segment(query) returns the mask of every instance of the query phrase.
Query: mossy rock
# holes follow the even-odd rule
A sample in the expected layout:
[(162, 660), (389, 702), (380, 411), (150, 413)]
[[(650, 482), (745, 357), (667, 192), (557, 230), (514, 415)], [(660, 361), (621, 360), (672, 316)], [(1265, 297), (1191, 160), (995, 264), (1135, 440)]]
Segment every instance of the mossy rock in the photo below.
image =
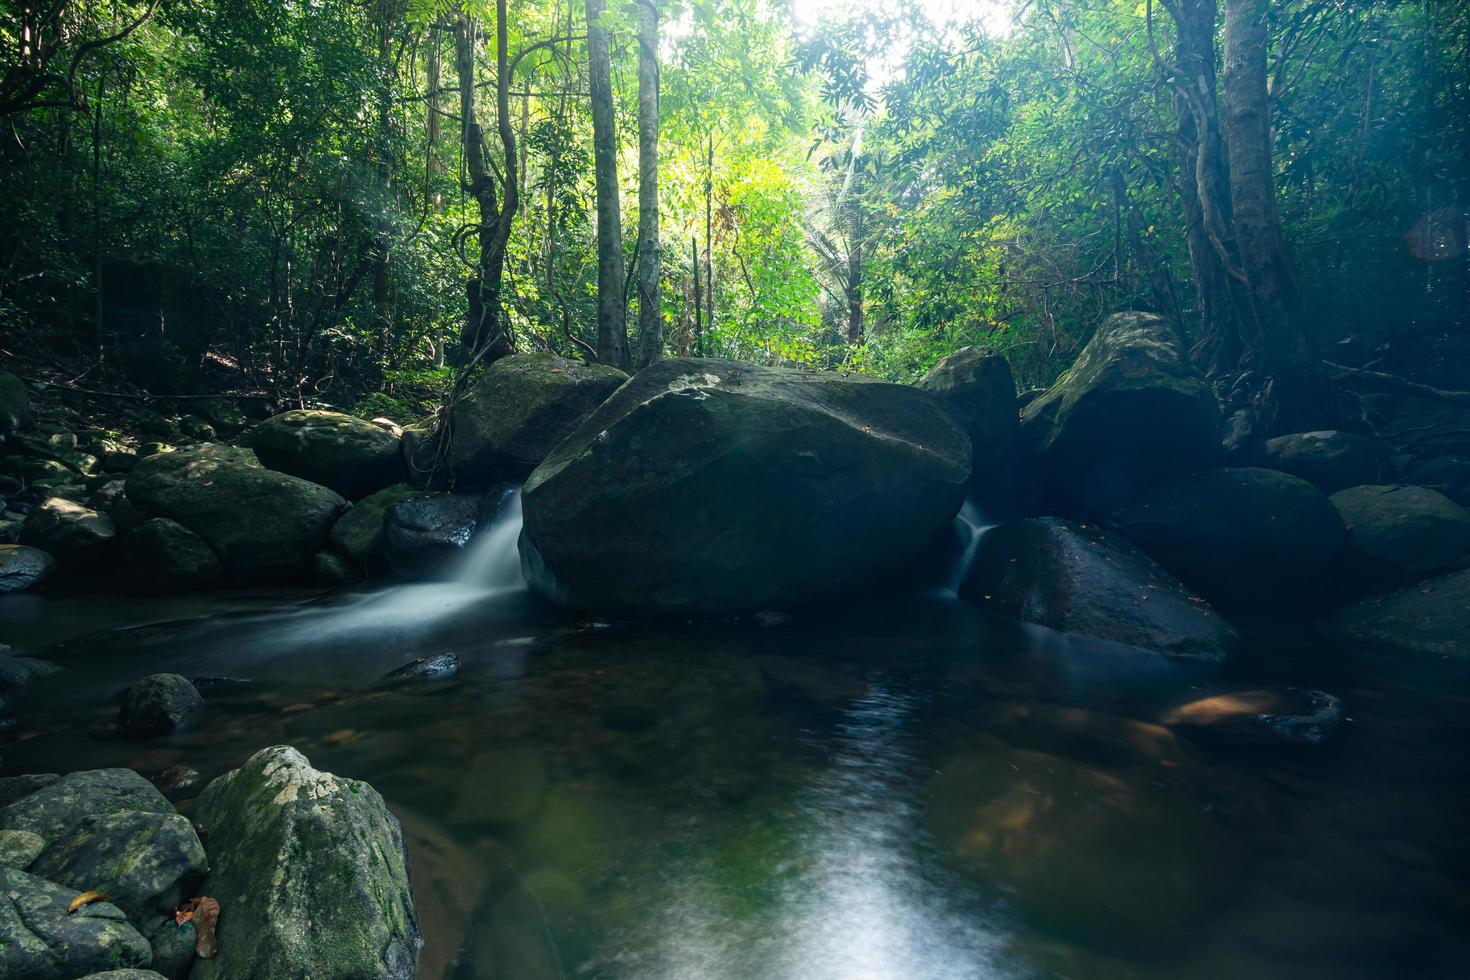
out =
[(1423, 487), (1403, 485), (1364, 485), (1341, 490), (1330, 498), (1348, 529), (1344, 574), (1355, 584), (1382, 588), (1407, 583), (1451, 568), (1470, 551), (1470, 511), (1437, 491)]
[(1334, 430), (1324, 430), (1283, 435), (1268, 440), (1263, 449), (1261, 463), (1265, 467), (1289, 473), (1307, 481), (1325, 493), (1332, 494), (1347, 488), (1367, 484), (1379, 484), (1393, 477), (1395, 469), (1391, 453), (1386, 445), (1362, 435)]
[(293, 410), (272, 417), (261, 423), (249, 434), (248, 442), (264, 466), (326, 486), (351, 499), (358, 499), (402, 480), (404, 475), (398, 436), (384, 428), (346, 414), (321, 410)]
[(371, 785), (316, 770), (298, 751), (286, 745), (257, 751), (243, 766), (211, 782), (197, 802), (195, 816), (208, 833), (212, 868), (202, 890), (222, 903), (218, 934), (220, 956), (195, 962), (191, 975), (196, 980), (243, 980), (260, 977), (370, 977), (403, 980), (414, 977), (420, 940), (401, 828)]
[(13, 868), (0, 867), (0, 976), (38, 980), (70, 980), (100, 971), (144, 967), (151, 963), (152, 953), (147, 941), (127, 920), (122, 910), (107, 902), (91, 903), (70, 914), (67, 907), (80, 892)]
[(509, 356), (496, 361), (453, 408), (451, 454), (456, 479), (469, 485), (484, 486), (501, 479), (523, 479), (551, 450), (626, 381), (628, 376), (616, 368), (567, 360), (548, 352)]
[(0, 829), (27, 831), (41, 836), (49, 846), (68, 835), (88, 817), (133, 811), (160, 814), (173, 814), (173, 808), (161, 792), (138, 773), (128, 769), (115, 768), (74, 772), (49, 782), (0, 809)]
[(366, 566), (384, 559), (384, 516), (393, 505), (424, 493), (405, 484), (397, 484), (374, 493), (354, 504), (333, 526), (329, 539), (332, 548), (358, 566)]
[(117, 528), (110, 517), (82, 504), (54, 495), (33, 509), (27, 519), (22, 533), (24, 542), (52, 554), (67, 573), (106, 571), (118, 538)]
[(725, 360), (669, 359), (638, 372), (552, 452), (524, 483), (522, 566), (533, 589), (564, 604), (605, 614), (639, 616), (719, 614), (801, 604), (839, 594), (904, 563), (953, 518), (961, 502), (971, 470), (969, 438), (935, 397), (916, 388), (855, 376), (760, 366)]
[(178, 522), (164, 518), (152, 518), (142, 522), (125, 537), (125, 546), (132, 582), (146, 587), (167, 589), (196, 588), (214, 584), (224, 576), (224, 566), (220, 558), (204, 539)]

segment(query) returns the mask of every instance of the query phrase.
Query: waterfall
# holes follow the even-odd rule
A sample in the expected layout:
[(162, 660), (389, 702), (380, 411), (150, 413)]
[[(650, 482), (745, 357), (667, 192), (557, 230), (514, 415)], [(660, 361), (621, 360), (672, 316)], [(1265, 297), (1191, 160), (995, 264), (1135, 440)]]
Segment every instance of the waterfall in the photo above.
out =
[(971, 501), (966, 500), (955, 520), (961, 525), (960, 531), (964, 537), (964, 544), (956, 561), (950, 570), (949, 577), (941, 591), (946, 596), (955, 597), (972, 562), (977, 551), (981, 539), (985, 532), (995, 525), (984, 517)]

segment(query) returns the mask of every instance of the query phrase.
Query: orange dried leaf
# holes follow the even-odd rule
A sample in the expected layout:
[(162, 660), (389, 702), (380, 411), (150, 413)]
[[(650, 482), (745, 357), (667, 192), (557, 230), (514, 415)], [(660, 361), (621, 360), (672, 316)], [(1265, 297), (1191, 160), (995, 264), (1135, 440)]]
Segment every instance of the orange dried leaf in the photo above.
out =
[(209, 897), (196, 897), (185, 902), (176, 909), (175, 918), (177, 924), (181, 926), (192, 921), (196, 931), (195, 951), (198, 956), (205, 959), (211, 958), (218, 953), (218, 945), (215, 933), (220, 907), (217, 901)]
[(86, 891), (75, 897), (68, 906), (68, 914), (74, 913), (81, 908), (92, 903), (108, 901), (109, 897), (107, 893), (99, 891)]

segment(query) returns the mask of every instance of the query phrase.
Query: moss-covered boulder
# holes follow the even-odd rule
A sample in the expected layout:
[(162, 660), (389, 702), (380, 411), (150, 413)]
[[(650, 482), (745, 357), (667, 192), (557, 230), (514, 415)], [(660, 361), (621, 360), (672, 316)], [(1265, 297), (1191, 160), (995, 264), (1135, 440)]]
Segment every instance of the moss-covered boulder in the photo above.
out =
[(196, 588), (213, 585), (223, 578), (225, 570), (220, 558), (204, 539), (181, 524), (167, 518), (152, 518), (142, 522), (126, 536), (124, 541), (131, 580), (134, 584), (149, 588), (165, 589)]
[(982, 347), (967, 346), (939, 360), (918, 383), (918, 387), (937, 396), (971, 438), (972, 448), (972, 480), (978, 488), (987, 489), (1005, 485), (1008, 481), (1015, 435), (1019, 422), (1016, 390), (1009, 364), (1001, 353)]
[(39, 835), (49, 846), (69, 835), (89, 817), (132, 811), (161, 814), (173, 814), (173, 807), (156, 787), (132, 770), (117, 768), (74, 772), (44, 784), (6, 805), (0, 812), (0, 829), (27, 831)]
[(501, 358), (488, 368), (478, 382), (454, 406), (451, 417), (452, 461), (457, 480), (482, 487), (499, 480), (524, 478), (564, 438), (628, 379), (624, 372), (608, 366), (571, 361), (549, 353), (532, 353)]
[(110, 902), (91, 903), (70, 914), (67, 907), (80, 892), (16, 869), (0, 866), (0, 976), (30, 980), (71, 980), (100, 971), (149, 966), (153, 955), (146, 939), (127, 921), (124, 912)]
[(1339, 608), (1326, 620), (1325, 631), (1335, 640), (1353, 649), (1430, 660), (1449, 660), (1461, 665), (1470, 662), (1470, 643), (1465, 639), (1470, 633), (1470, 570), (1461, 570), (1403, 588), (1395, 592), (1364, 599)]
[(1307, 481), (1325, 493), (1331, 494), (1346, 488), (1366, 484), (1377, 484), (1392, 478), (1394, 471), (1392, 455), (1387, 446), (1376, 440), (1354, 433), (1329, 430), (1289, 434), (1267, 440), (1263, 450), (1261, 464), (1265, 467), (1289, 473)]
[(221, 902), (218, 957), (196, 961), (191, 976), (198, 980), (244, 980), (261, 977), (368, 977), (406, 980), (414, 976), (421, 937), (411, 895), (407, 857), (399, 824), (371, 785), (316, 770), (293, 747), (277, 746), (258, 751), (241, 767), (211, 782), (199, 799), (194, 814), (209, 836), (212, 868), (202, 890)]
[(118, 715), (119, 726), (125, 731), (137, 734), (158, 734), (171, 732), (192, 726), (203, 713), (205, 706), (204, 698), (188, 679), (178, 674), (158, 673), (142, 678), (131, 686), (125, 694)]
[(1131, 544), (1098, 528), (1053, 518), (1037, 518), (1007, 523), (984, 532), (959, 593), (962, 598), (1001, 614), (1053, 628), (1189, 658), (1224, 659), (1238, 640), (1230, 626), (1175, 578)]
[(45, 551), (58, 560), (64, 572), (69, 574), (102, 572), (106, 570), (118, 538), (117, 528), (109, 516), (84, 505), (58, 496), (53, 496), (36, 506), (28, 516), (22, 531), (22, 541)]
[(1364, 485), (1339, 491), (1330, 498), (1348, 528), (1343, 572), (1352, 584), (1381, 588), (1406, 583), (1449, 569), (1470, 552), (1470, 511), (1440, 493), (1424, 487), (1401, 485)]
[(405, 484), (397, 484), (372, 494), (356, 503), (338, 519), (329, 536), (331, 547), (358, 567), (365, 567), (384, 560), (384, 518), (390, 507), (424, 493)]
[(384, 428), (346, 414), (322, 410), (293, 410), (274, 416), (259, 424), (249, 435), (248, 441), (263, 465), (326, 486), (351, 499), (358, 499), (402, 480), (404, 471), (398, 436)]
[(1163, 476), (1196, 467), (1213, 459), (1219, 448), (1220, 411), (1211, 390), (1187, 358), (1172, 323), (1150, 313), (1130, 312), (1112, 315), (1099, 328), (1068, 371), (1052, 387), (1023, 407), (1018, 442), (1021, 452), (1036, 466), (1047, 486), (1049, 496), (1066, 507), (1090, 514), (1106, 514), (1126, 504), (1137, 491)]
[(1304, 480), (1278, 471), (1252, 467), (1233, 468), (1215, 467), (1169, 480), (1145, 491), (1119, 518), (1119, 529), (1194, 590), (1220, 607), (1247, 612), (1278, 607), (1315, 596), (1326, 583), (1331, 565), (1341, 552), (1346, 534), (1343, 521), (1327, 497)]
[(0, 371), (0, 434), (8, 434), (17, 432), (30, 423), (29, 402), (29, 394), (23, 381), (12, 373)]
[(713, 614), (800, 604), (840, 593), (908, 560), (954, 517), (970, 474), (970, 441), (934, 396), (914, 388), (855, 376), (766, 367), (724, 360), (669, 359), (638, 372), (549, 455), (524, 483), (522, 565), (532, 588), (567, 605), (611, 614), (639, 616)]
[(127, 498), (143, 515), (172, 519), (200, 536), (219, 555), (228, 574), (242, 579), (278, 579), (305, 578), (312, 561), (347, 502), (336, 492), (306, 480), (263, 467), (249, 450), (207, 445), (194, 449), (151, 456), (138, 463), (127, 479)]
[(38, 548), (15, 544), (0, 544), (0, 594), (23, 591), (40, 585), (56, 568), (55, 560), (46, 552)]

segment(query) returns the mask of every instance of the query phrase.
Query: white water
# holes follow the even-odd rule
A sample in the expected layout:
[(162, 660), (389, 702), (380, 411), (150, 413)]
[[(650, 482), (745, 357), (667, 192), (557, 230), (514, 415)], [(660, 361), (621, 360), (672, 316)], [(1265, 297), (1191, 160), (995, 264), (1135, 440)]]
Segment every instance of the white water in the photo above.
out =
[(966, 542), (957, 561), (951, 570), (949, 578), (941, 591), (944, 596), (956, 597), (960, 586), (978, 549), (979, 543), (984, 533), (995, 525), (984, 518), (972, 502), (966, 501), (955, 519), (960, 522), (967, 537)]

